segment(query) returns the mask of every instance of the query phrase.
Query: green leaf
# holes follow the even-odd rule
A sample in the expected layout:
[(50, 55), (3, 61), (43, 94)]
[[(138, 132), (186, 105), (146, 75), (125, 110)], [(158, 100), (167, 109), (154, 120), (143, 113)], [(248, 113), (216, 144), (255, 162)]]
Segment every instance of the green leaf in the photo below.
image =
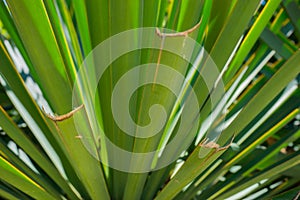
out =
[[(65, 65), (51, 25), (43, 2), (39, 0), (30, 2), (21, 0), (16, 1), (7, 1), (9, 7), (19, 34), (23, 42), (25, 48), (33, 65), (35, 73), (39, 78), (41, 86), (46, 93), (45, 95), (52, 108), (58, 113), (65, 113), (70, 110), (72, 104), (70, 100), (71, 94), (71, 83), (67, 74)], [(61, 88), (58, 91), (57, 88)]]
[(1, 155), (0, 157), (0, 169), (1, 180), (3, 180), (16, 187), (22, 190), (23, 192), (36, 199), (57, 199), (54, 197), (47, 193), (44, 189), (34, 182), (28, 177), (17, 169), (10, 163), (5, 160)]
[[(260, 181), (269, 177), (275, 176), (275, 175), (285, 171), (292, 167), (300, 164), (300, 154), (298, 153), (294, 154), (296, 155), (288, 156), (290, 157), (282, 161), (280, 161), (269, 167), (258, 174), (255, 176), (248, 179), (250, 180), (245, 180), (244, 183), (240, 183), (238, 187), (233, 188), (227, 192), (224, 193), (217, 197), (220, 199), (223, 199), (232, 195), (239, 191), (240, 191)], [(214, 196), (209, 197), (212, 198), (214, 198)]]
[(245, 37), (236, 54), (233, 60), (230, 64), (228, 71), (226, 73), (225, 78), (224, 78), (226, 82), (234, 75), (237, 69), (242, 63), (245, 59), (245, 58), (250, 51), (253, 46), (268, 23), (274, 12), (277, 8), (279, 5), (281, 1), (280, 0), (276, 0), (274, 1), (268, 1), (258, 17)]
[(273, 200), (291, 199), (295, 199), (300, 196), (299, 195), (300, 186), (299, 186), (297, 187), (296, 187), (287, 191), (277, 195), (271, 198)]

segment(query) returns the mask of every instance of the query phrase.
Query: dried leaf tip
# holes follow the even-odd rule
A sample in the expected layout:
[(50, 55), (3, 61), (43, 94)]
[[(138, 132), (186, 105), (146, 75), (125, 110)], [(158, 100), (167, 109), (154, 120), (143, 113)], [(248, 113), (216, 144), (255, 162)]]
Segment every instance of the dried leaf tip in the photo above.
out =
[(205, 148), (215, 149), (216, 152), (228, 149), (231, 145), (233, 142), (233, 140), (235, 136), (233, 134), (233, 136), (230, 143), (227, 145), (223, 147), (219, 147), (221, 146), (213, 141), (208, 142), (208, 141), (210, 139), (206, 138), (198, 145)]
[(174, 37), (185, 36), (185, 37), (189, 34), (196, 30), (200, 25), (201, 23), (201, 19), (196, 25), (189, 29), (185, 31), (174, 33), (162, 33), (159, 28), (156, 28), (156, 34), (160, 37)]
[(81, 105), (68, 113), (64, 114), (65, 115), (53, 116), (51, 115), (46, 113), (43, 107), (42, 108), (47, 117), (55, 122), (62, 121), (67, 119), (71, 117), (77, 112), (85, 106), (83, 104)]

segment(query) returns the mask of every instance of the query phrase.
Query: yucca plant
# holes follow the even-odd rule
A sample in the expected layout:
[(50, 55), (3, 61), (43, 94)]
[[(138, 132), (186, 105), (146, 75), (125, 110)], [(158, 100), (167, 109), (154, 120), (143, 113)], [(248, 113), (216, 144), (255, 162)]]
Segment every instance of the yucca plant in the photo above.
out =
[(228, 1), (210, 0), (48, 0), (0, 0), (0, 30), (1, 36), (0, 49), (0, 197), (7, 199), (212, 199), (299, 199), (300, 193), (300, 128), (300, 90), (299, 86), (300, 58), (299, 44), (300, 36), (300, 4), (298, 0), (234, 0)]

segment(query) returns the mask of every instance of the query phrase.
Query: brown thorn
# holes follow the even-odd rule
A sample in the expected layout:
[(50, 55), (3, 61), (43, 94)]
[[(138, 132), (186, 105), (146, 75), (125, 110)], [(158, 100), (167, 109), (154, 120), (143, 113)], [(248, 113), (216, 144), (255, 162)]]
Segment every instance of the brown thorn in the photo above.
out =
[(71, 117), (77, 112), (85, 106), (83, 104), (81, 105), (68, 113), (63, 115), (57, 116), (53, 116), (49, 114), (46, 113), (43, 107), (42, 108), (44, 111), (47, 117), (54, 121), (55, 122), (62, 121), (67, 119)]
[(202, 20), (202, 18), (196, 25), (191, 28), (187, 30), (182, 32), (172, 33), (161, 33), (159, 29), (160, 28), (156, 28), (156, 34), (160, 37), (171, 37), (186, 36), (190, 33), (197, 29), (200, 25)]

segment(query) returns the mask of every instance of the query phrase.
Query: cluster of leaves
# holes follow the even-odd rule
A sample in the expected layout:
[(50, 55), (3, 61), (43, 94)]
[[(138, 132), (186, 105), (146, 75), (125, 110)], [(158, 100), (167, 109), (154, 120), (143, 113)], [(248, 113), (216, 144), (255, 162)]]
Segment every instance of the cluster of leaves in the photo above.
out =
[[(83, 0), (0, 0), (0, 80), (1, 84), (0, 99), (0, 196), (7, 199), (200, 199), (215, 199), (266, 198), (279, 199), (299, 197), (300, 185), (299, 171), (300, 157), (299, 145), (300, 141), (300, 90), (299, 86), (300, 58), (300, 4), (298, 0), (237, 0), (227, 1), (183, 0), (131, 1)], [(166, 167), (147, 173), (129, 173), (108, 167), (91, 155), (82, 140), (90, 136), (98, 143), (98, 135), (78, 133), (72, 117), (59, 122), (54, 122), (46, 116), (41, 107), (61, 115), (72, 111), (72, 93), (77, 71), (85, 58), (96, 46), (111, 36), (138, 27), (154, 27), (165, 28), (184, 33), (204, 46), (221, 73), (221, 77), (214, 77), (215, 86), (222, 79), (225, 89), (224, 96), (219, 97), (219, 104), (215, 107), (208, 103), (214, 90), (205, 86), (203, 78), (195, 72), (188, 78), (193, 68), (185, 62), (168, 52), (157, 49), (145, 49), (127, 53), (111, 64), (100, 80), (96, 98), (98, 109), (97, 119), (109, 139), (123, 149), (134, 152), (148, 152), (157, 148), (176, 135), (176, 128), (180, 120), (180, 102), (166, 88), (150, 84), (138, 89), (131, 99), (129, 107), (132, 117), (138, 124), (145, 125), (149, 123), (148, 111), (151, 105), (159, 103), (165, 107), (168, 116), (167, 131), (172, 126), (171, 132), (162, 131), (154, 137), (144, 139), (127, 136), (115, 123), (111, 109), (111, 94), (120, 77), (135, 66), (146, 63), (155, 62), (170, 66), (187, 78), (197, 95), (201, 109), (196, 135), (192, 135), (194, 141), (178, 159)], [(207, 134), (222, 127), (222, 132), (213, 147), (224, 147), (233, 138), (231, 147), (222, 151), (211, 150), (204, 158), (199, 155), (200, 150), (209, 147), (208, 143), (200, 143)], [(105, 142), (101, 137), (101, 155), (119, 159), (117, 155), (106, 155)], [(203, 132), (202, 128), (208, 118), (214, 120)], [(132, 165), (137, 165), (146, 160), (132, 160)], [(140, 79), (147, 77), (147, 71), (141, 71)], [(80, 126), (84, 127), (88, 125), (84, 120)], [(177, 82), (171, 76), (170, 81)], [(180, 82), (179, 87), (186, 87)], [(89, 100), (95, 97), (87, 96)]]

